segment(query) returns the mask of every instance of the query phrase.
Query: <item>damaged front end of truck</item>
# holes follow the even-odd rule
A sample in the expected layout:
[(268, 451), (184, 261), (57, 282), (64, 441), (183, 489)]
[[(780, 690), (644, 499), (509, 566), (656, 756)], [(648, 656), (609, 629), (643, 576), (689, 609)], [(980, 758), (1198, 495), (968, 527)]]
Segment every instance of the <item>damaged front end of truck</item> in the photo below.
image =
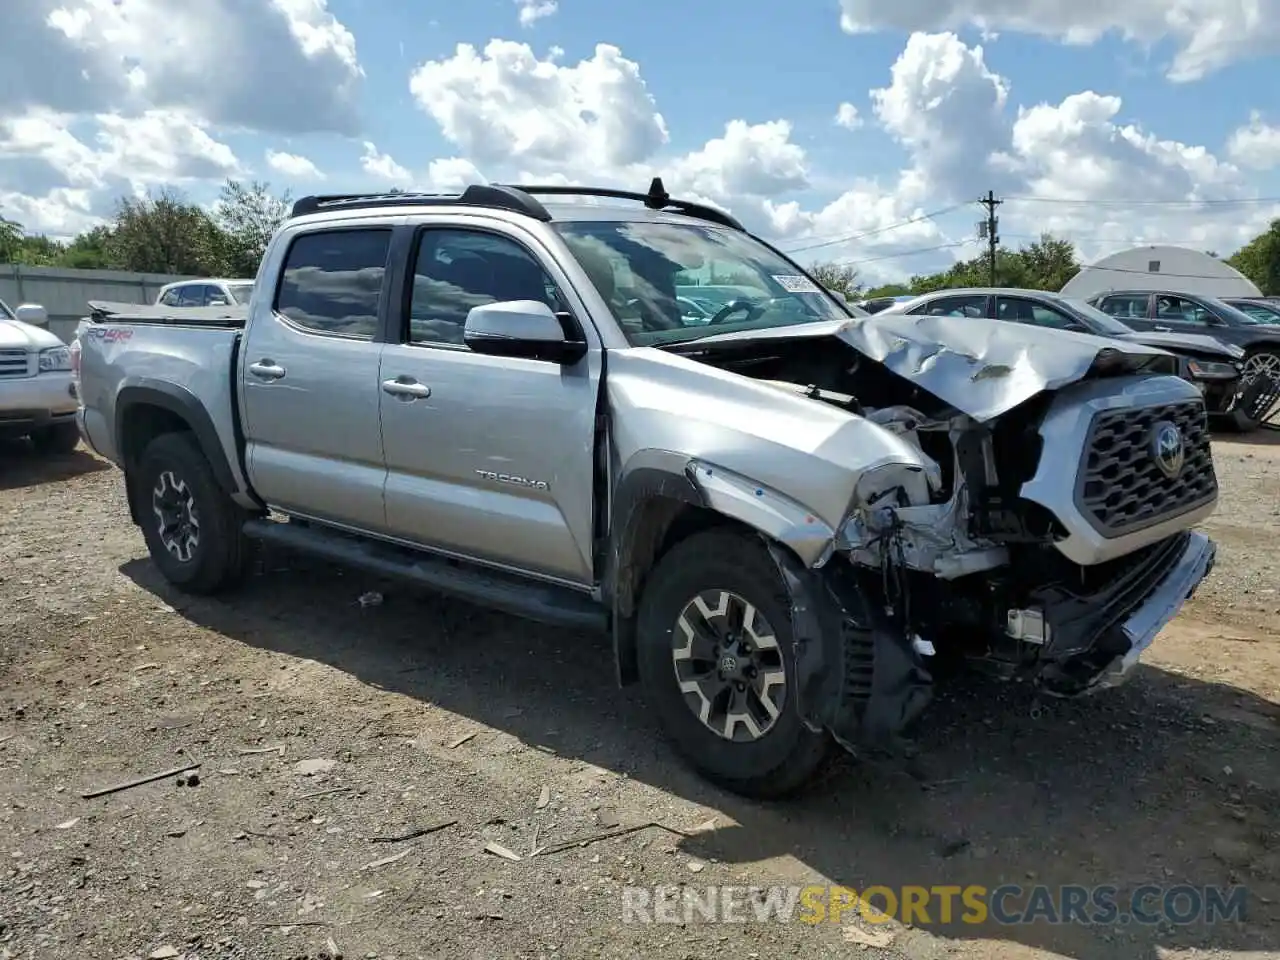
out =
[(611, 357), (609, 401), (614, 411), (614, 476), (625, 482), (630, 463), (682, 463), (680, 485), (698, 505), (746, 524), (763, 534), (790, 598), (793, 666), (801, 715), (809, 729), (829, 731), (844, 747), (894, 749), (931, 700), (935, 674), (951, 664), (975, 665), (1006, 678), (1032, 681), (1053, 696), (1077, 696), (1121, 679), (1212, 568), (1213, 542), (1192, 528), (1215, 508), (1217, 491), (1203, 402), (1190, 385), (1176, 377), (1173, 358), (1157, 349), (981, 320), (885, 315), (859, 321), (707, 338), (672, 349)]

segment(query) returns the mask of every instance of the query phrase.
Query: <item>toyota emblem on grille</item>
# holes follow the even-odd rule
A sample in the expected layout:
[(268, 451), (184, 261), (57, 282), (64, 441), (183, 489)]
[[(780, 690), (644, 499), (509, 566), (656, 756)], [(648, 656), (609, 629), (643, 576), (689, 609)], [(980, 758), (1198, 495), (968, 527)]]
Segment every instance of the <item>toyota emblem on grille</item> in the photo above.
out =
[(1152, 427), (1150, 441), (1150, 452), (1161, 472), (1171, 479), (1176, 478), (1182, 470), (1185, 460), (1185, 451), (1182, 433), (1176, 425), (1167, 421), (1160, 421)]

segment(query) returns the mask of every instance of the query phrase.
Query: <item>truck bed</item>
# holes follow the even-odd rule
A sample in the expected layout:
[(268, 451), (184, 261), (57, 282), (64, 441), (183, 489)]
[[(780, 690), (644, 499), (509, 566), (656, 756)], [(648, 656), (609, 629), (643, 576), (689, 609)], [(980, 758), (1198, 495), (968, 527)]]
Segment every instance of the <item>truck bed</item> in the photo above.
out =
[(102, 301), (89, 301), (90, 314), (86, 319), (92, 323), (154, 324), (190, 326), (208, 326), (238, 328), (245, 326), (249, 308), (245, 305), (205, 307), (178, 307)]

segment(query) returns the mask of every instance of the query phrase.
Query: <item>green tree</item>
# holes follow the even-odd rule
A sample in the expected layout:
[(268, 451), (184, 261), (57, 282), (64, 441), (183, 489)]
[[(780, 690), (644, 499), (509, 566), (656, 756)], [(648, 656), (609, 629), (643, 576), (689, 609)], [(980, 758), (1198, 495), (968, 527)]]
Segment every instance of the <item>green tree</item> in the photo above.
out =
[(1280, 219), (1274, 219), (1268, 229), (1227, 259), (1226, 262), (1237, 269), (1252, 281), (1267, 296), (1280, 295)]
[(1039, 289), (1058, 291), (1079, 272), (1080, 267), (1074, 246), (1070, 241), (1058, 239), (1047, 233), (1017, 253), (1025, 269), (1026, 285)]
[(62, 265), (77, 269), (111, 269), (113, 265), (110, 252), (113, 234), (110, 227), (103, 225), (91, 229), (77, 236), (65, 248), (62, 259)]
[(270, 193), (269, 184), (255, 181), (249, 183), (228, 180), (222, 188), (219, 200), (214, 209), (214, 219), (221, 232), (224, 241), (223, 256), (229, 272), (236, 277), (254, 277), (270, 240), (278, 228), (290, 216), (292, 201), (288, 192), (278, 198)]
[(203, 208), (189, 202), (177, 191), (166, 188), (154, 196), (122, 198), (118, 203), (113, 225), (106, 245), (110, 262), (117, 268), (131, 271), (206, 276), (224, 273), (223, 252), (226, 244), (220, 230)]
[(858, 296), (862, 288), (858, 280), (858, 271), (854, 266), (837, 262), (820, 262), (812, 265), (808, 270), (814, 279), (828, 289), (841, 294), (847, 298), (854, 299)]
[(10, 263), (19, 262), (18, 257), (25, 240), (25, 233), (21, 223), (0, 216), (0, 262)]

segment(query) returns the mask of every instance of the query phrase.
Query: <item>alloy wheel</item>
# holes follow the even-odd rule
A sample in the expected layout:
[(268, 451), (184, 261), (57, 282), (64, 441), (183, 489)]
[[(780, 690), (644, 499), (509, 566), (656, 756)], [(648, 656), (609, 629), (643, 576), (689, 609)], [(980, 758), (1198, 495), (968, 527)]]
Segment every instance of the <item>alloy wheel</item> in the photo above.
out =
[(758, 740), (771, 730), (783, 710), (788, 690), (782, 655), (772, 626), (756, 607), (735, 592), (709, 589), (692, 598), (679, 613), (672, 635), (672, 656), (677, 682), (689, 708), (709, 730), (727, 741), (748, 742)]
[(166, 550), (181, 562), (189, 562), (194, 556), (199, 544), (200, 532), (199, 518), (194, 501), (194, 495), (186, 482), (176, 477), (172, 471), (166, 470), (159, 474), (152, 492), (152, 508), (157, 521), (157, 532)]

